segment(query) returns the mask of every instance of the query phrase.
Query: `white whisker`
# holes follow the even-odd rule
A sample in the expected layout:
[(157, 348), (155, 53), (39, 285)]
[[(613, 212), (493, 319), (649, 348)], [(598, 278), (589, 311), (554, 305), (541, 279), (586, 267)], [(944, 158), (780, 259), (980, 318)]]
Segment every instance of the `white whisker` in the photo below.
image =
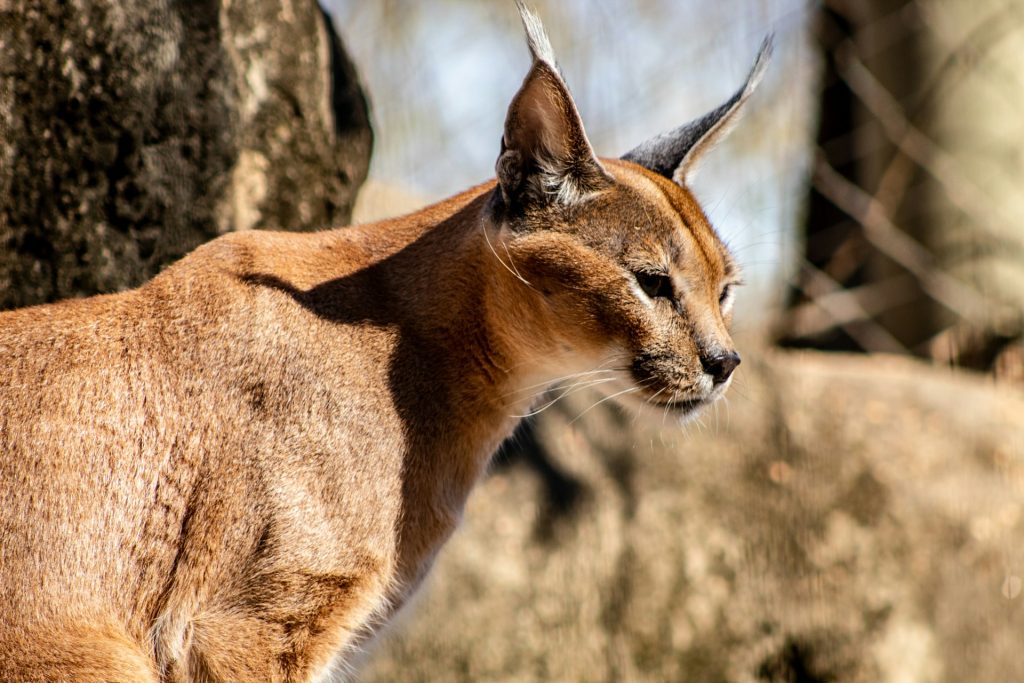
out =
[(615, 380), (615, 376), (610, 378), (601, 378), (575, 383), (571, 385), (552, 399), (539, 408), (528, 412), (522, 415), (515, 415), (512, 417), (523, 418), (531, 417), (538, 414), (549, 408), (561, 399), (568, 395), (577, 391)]
[(625, 389), (605, 397), (594, 403), (575, 417), (569, 424), (573, 424), (592, 409), (605, 402), (618, 396), (640, 390), (640, 386), (632, 386)]
[(664, 428), (667, 417), (670, 411), (670, 405), (678, 400), (679, 393), (678, 389), (673, 389), (669, 401), (664, 404), (663, 409), (662, 427)]
[(549, 387), (552, 387), (567, 381), (590, 375), (601, 373), (610, 373), (618, 371), (613, 368), (597, 368), (594, 369), (571, 374), (519, 388), (504, 394), (500, 397), (504, 398), (537, 390), (543, 391)]
[(658, 405), (655, 400), (659, 395), (668, 389), (668, 387), (664, 387), (658, 391), (654, 394), (646, 399), (645, 400), (646, 402), (651, 404)]
[(519, 272), (509, 251), (506, 243), (502, 242), (503, 249), (508, 257), (508, 262), (511, 266), (517, 276), (521, 280), (524, 282), (528, 282), (522, 276)]
[[(504, 268), (519, 280), (532, 289), (533, 285), (519, 274), (518, 271), (512, 268), (498, 255), (491, 242), (487, 233), (487, 229), (483, 228), (483, 234), (486, 242), (490, 250), (494, 256)], [(507, 246), (505, 248), (507, 252)]]

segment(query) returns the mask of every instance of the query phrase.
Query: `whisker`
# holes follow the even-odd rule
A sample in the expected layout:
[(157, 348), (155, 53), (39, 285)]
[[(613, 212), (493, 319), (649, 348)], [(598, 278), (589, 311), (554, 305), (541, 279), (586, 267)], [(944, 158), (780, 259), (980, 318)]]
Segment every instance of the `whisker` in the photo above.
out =
[(674, 402), (678, 399), (679, 391), (678, 389), (673, 389), (671, 397), (669, 401), (665, 404), (663, 408), (663, 412), (662, 427), (664, 428), (669, 412), (669, 405)]
[(616, 368), (598, 368), (571, 374), (560, 377), (513, 390), (500, 396), (504, 398), (519, 394), (528, 393), (532, 390), (541, 389), (552, 387), (567, 381), (585, 376), (601, 373), (607, 373), (616, 372)]
[(694, 421), (700, 429), (700, 433), (703, 434), (707, 427), (703, 420), (703, 416), (695, 416)]
[(529, 287), (534, 289), (533, 285), (520, 275), (517, 270), (513, 270), (498, 254), (494, 248), (488, 236), (486, 228), (484, 228), (483, 231), (485, 241), (493, 255), (506, 270)]
[(638, 384), (637, 386), (632, 386), (603, 398), (596, 402), (580, 413), (569, 423), (570, 425), (574, 423), (591, 410), (601, 404), (609, 400), (621, 395), (637, 391), (641, 388)]
[(523, 415), (513, 415), (513, 417), (522, 418), (530, 417), (538, 414), (549, 408), (562, 398), (576, 391), (612, 381), (618, 378), (613, 377), (609, 378), (603, 378), (576, 383), (571, 385), (552, 399), (539, 408), (528, 412)]
[[(620, 355), (613, 353), (600, 361), (595, 368), (565, 375), (513, 390), (501, 395), (501, 398), (505, 398), (519, 394), (528, 393), (539, 388), (544, 388), (553, 387), (561, 383), (584, 375), (595, 374), (599, 372), (626, 372), (627, 368), (614, 367), (606, 368), (608, 364), (613, 363), (620, 359)], [(516, 369), (526, 363), (521, 363), (512, 367)]]
[(515, 273), (520, 280), (526, 282), (525, 278), (522, 277), (515, 265), (514, 260), (509, 252), (507, 244), (503, 242), (502, 245), (505, 252), (508, 257), (508, 261), (512, 268), (514, 269)]
[(658, 391), (654, 394), (646, 399), (644, 400), (648, 403), (659, 405), (655, 403), (655, 399), (662, 393), (668, 389), (668, 387), (664, 387)]

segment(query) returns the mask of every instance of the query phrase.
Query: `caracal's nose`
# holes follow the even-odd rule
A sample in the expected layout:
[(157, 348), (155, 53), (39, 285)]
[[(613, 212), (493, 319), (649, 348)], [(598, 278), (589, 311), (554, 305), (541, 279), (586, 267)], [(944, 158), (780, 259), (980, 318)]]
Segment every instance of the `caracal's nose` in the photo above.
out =
[(701, 358), (704, 371), (712, 377), (715, 385), (721, 384), (728, 380), (732, 373), (741, 361), (739, 354), (734, 351), (720, 354), (705, 358)]

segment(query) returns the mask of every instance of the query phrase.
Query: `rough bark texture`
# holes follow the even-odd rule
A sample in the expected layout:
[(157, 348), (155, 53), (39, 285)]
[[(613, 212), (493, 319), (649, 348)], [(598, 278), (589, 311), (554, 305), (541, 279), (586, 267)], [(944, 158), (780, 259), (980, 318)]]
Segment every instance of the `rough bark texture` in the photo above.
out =
[(961, 683), (999, 683), (1024, 679), (1018, 639), (1024, 628), (1024, 424), (1024, 394), (982, 378), (896, 358), (815, 354), (747, 354), (728, 403), (684, 430), (600, 413), (607, 403), (565, 426), (594, 399), (584, 399), (541, 424), (558, 477), (518, 464), (496, 471), (471, 500), (464, 527), (444, 550), (424, 596), (375, 655), (362, 681), (388, 681), (685, 681), (689, 683)]
[(372, 139), (365, 100), (352, 66), (324, 15), (314, 0), (198, 0), (190, 3), (152, 0), (19, 0), (0, 6), (0, 309), (123, 289), (137, 285), (201, 243), (226, 231), (256, 228), (309, 229), (348, 222), (356, 192), (366, 174)]

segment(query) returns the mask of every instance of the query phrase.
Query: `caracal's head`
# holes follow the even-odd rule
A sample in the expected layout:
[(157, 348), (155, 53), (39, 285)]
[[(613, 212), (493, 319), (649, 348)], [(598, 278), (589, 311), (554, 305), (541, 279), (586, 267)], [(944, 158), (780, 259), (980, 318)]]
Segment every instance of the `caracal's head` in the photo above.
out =
[(723, 395), (740, 360), (729, 331), (735, 292), (740, 276), (737, 265), (686, 185), (702, 154), (726, 134), (760, 79), (772, 46), (766, 39), (744, 86), (725, 103), (702, 118), (643, 143), (618, 160), (598, 159), (590, 146), (572, 98), (558, 70), (549, 43), (537, 17), (520, 5), (533, 59), (532, 67), (510, 106), (496, 169), (498, 184), (492, 203), (494, 231), (490, 246), (519, 288), (520, 301), (508, 304), (513, 324), (527, 331), (516, 343), (531, 346), (536, 363), (550, 362), (547, 375), (595, 370), (594, 374), (577, 376), (613, 386), (625, 396), (687, 414)]

